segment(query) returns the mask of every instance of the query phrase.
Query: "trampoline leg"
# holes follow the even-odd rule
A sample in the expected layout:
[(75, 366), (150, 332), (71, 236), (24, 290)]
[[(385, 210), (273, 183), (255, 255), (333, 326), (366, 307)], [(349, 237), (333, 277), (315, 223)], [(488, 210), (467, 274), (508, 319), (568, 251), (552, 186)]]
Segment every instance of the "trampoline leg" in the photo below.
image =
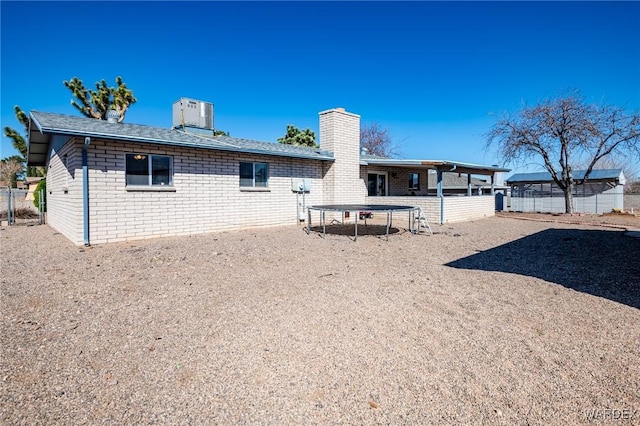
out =
[(358, 219), (358, 215), (356, 211), (355, 220), (355, 232), (354, 241), (357, 241), (357, 233)]
[(415, 210), (411, 210), (409, 213), (409, 222), (411, 234), (413, 236), (415, 232)]
[(326, 221), (325, 212), (323, 209), (321, 216), (322, 216), (321, 218), (323, 230), (323, 238), (326, 239)]
[(391, 225), (392, 216), (391, 212), (387, 212), (387, 219), (386, 236), (386, 241), (388, 241), (389, 230)]

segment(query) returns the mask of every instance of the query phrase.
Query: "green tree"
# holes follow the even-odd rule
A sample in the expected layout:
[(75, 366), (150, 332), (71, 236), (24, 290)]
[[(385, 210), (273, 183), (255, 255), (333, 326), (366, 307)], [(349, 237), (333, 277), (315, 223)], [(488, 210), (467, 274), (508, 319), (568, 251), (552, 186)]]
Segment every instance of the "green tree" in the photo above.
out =
[(226, 131), (215, 129), (213, 132), (213, 136), (230, 136), (230, 133)]
[[(10, 127), (6, 126), (4, 129), (4, 133), (6, 137), (10, 138), (15, 149), (19, 151), (20, 155), (25, 159), (27, 155), (27, 144), (25, 139), (19, 132), (14, 129)], [(29, 119), (26, 113), (17, 105), (15, 105), (14, 110), (16, 117), (19, 123), (23, 125), (25, 129), (25, 133), (28, 131)]]
[[(4, 135), (10, 139), (11, 139), (13, 147), (20, 153), (20, 156), (12, 156), (13, 160), (18, 160), (22, 166), (22, 170), (18, 174), (26, 173), (26, 176), (44, 176), (45, 170), (39, 167), (30, 167), (26, 168), (26, 159), (28, 151), (26, 137), (22, 135), (19, 131), (10, 127), (6, 126), (4, 128)], [(27, 114), (17, 105), (14, 105), (14, 111), (18, 122), (24, 126), (24, 132), (27, 134), (29, 125), (29, 119)]]
[(306, 129), (303, 131), (292, 125), (287, 125), (287, 129), (286, 133), (284, 137), (278, 138), (278, 142), (284, 144), (288, 144), (297, 146), (312, 147), (319, 147), (316, 143), (315, 133), (311, 129)]
[(39, 182), (34, 191), (34, 199), (33, 203), (36, 208), (39, 208), (40, 202), (40, 190), (42, 190), (43, 198), (43, 212), (47, 212), (46, 205), (46, 179), (44, 179)]
[(75, 98), (71, 100), (71, 104), (83, 114), (87, 117), (103, 120), (107, 120), (107, 111), (112, 110), (117, 111), (119, 115), (118, 122), (124, 121), (126, 113), (130, 106), (137, 102), (132, 90), (128, 88), (119, 75), (116, 79), (117, 87), (109, 87), (104, 79), (95, 83), (96, 90), (90, 90), (86, 88), (81, 80), (75, 77), (68, 81), (62, 82), (72, 93)]
[[(640, 158), (640, 116), (638, 112), (628, 113), (618, 106), (595, 104), (587, 104), (578, 91), (567, 95), (544, 100), (534, 107), (524, 107), (516, 113), (506, 113), (501, 117), (488, 134), (486, 147), (497, 145), (499, 153), (507, 163), (524, 162), (533, 159), (542, 159), (544, 168), (549, 172), (557, 186), (563, 191), (565, 200), (565, 213), (574, 213), (573, 195), (575, 186), (584, 183), (589, 177), (594, 166), (610, 156), (636, 157)], [(581, 166), (586, 165), (584, 178), (575, 179), (572, 172)]]

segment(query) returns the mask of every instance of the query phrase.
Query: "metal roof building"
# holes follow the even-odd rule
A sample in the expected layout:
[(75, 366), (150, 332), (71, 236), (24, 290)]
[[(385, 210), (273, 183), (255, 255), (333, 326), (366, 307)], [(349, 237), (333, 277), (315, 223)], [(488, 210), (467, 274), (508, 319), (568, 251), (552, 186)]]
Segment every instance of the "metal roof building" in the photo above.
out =
[[(535, 172), (533, 173), (517, 173), (506, 179), (507, 184), (532, 183), (550, 183), (554, 182), (550, 172)], [(599, 181), (614, 181), (624, 185), (626, 182), (622, 169), (593, 169), (588, 177), (588, 181), (594, 182)], [(574, 179), (583, 180), (587, 170), (575, 170), (573, 173)]]

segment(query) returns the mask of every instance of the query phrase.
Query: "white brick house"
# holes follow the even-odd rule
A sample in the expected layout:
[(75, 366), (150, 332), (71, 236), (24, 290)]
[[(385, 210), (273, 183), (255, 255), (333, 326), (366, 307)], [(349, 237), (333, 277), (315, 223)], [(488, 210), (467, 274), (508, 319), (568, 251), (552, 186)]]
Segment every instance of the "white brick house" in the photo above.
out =
[(359, 145), (360, 117), (341, 108), (320, 112), (320, 148), (309, 148), (226, 137), (208, 137), (176, 130), (32, 111), (30, 117), (28, 165), (47, 167), (47, 223), (76, 244), (94, 244), (168, 236), (186, 235), (263, 226), (272, 226), (299, 223), (300, 196), (291, 187), (304, 178), (310, 190), (305, 194), (305, 206), (321, 204), (377, 203), (421, 205), (434, 223), (474, 219), (494, 215), (493, 196), (446, 198), (440, 184), (437, 197), (408, 196), (408, 191), (389, 191), (388, 180), (384, 184), (384, 194), (372, 193), (369, 183), (373, 175), (377, 180), (408, 178), (408, 185), (418, 185), (422, 174), (426, 191), (428, 169), (436, 170), (440, 178), (446, 171), (491, 175), (504, 169), (443, 161), (394, 160), (360, 154)]

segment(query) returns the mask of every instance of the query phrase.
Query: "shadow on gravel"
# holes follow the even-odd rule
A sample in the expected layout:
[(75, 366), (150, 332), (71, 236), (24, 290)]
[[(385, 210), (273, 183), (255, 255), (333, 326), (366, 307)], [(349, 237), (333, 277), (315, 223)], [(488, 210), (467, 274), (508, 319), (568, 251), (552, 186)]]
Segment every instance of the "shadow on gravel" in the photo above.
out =
[(464, 269), (505, 272), (535, 277), (583, 292), (602, 297), (640, 309), (640, 238), (632, 238), (624, 235), (624, 231), (568, 229), (549, 229), (506, 244), (449, 263), (445, 266)]

